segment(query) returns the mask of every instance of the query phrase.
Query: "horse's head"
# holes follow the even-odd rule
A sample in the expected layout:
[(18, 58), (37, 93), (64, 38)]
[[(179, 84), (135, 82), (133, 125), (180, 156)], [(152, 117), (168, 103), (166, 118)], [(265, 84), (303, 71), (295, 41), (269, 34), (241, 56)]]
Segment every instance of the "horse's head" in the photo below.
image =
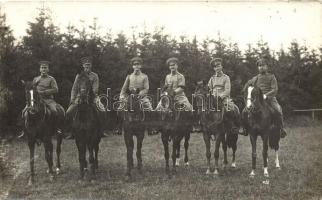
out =
[(83, 73), (80, 73), (77, 80), (78, 92), (80, 96), (80, 104), (89, 104), (93, 102), (94, 95), (92, 90), (92, 86), (90, 80), (88, 76), (85, 72), (81, 72)]
[(23, 80), (21, 81), (24, 86), (25, 90), (26, 105), (30, 114), (37, 114), (40, 109), (40, 104), (41, 99), (37, 91), (36, 86), (32, 81), (23, 81)]
[(196, 102), (196, 105), (195, 103), (198, 112), (201, 111), (205, 111), (207, 109), (207, 105), (208, 105), (207, 99), (209, 96), (209, 91), (206, 83), (205, 80), (200, 81), (196, 82), (196, 86), (194, 94), (194, 98)]
[(173, 110), (173, 102), (175, 95), (175, 93), (172, 87), (167, 86), (169, 85), (164, 85), (161, 89), (161, 104), (164, 109), (169, 110)]
[(255, 111), (259, 110), (260, 106), (264, 104), (263, 94), (260, 88), (259, 87), (249, 86), (247, 89), (246, 104), (246, 108), (251, 111), (253, 112), (257, 112)]

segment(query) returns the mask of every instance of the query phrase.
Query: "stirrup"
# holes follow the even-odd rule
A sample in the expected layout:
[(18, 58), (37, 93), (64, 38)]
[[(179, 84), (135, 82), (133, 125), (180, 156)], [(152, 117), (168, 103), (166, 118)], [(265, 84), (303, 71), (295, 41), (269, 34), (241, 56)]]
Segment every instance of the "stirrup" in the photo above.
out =
[(23, 131), (21, 131), (19, 136), (16, 137), (19, 139), (21, 139), (25, 134), (25, 132)]
[(284, 128), (281, 128), (280, 131), (280, 136), (281, 138), (285, 138), (287, 134)]

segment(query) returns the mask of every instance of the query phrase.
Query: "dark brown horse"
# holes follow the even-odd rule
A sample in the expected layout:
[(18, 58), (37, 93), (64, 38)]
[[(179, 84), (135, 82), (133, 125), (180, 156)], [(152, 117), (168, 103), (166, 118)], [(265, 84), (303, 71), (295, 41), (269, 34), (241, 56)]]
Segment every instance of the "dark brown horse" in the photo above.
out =
[(163, 110), (161, 111), (156, 111), (158, 116), (159, 124), (159, 129), (161, 133), (161, 136), (164, 147), (164, 153), (166, 164), (166, 173), (171, 177), (169, 165), (169, 141), (172, 141), (172, 163), (173, 165), (172, 170), (175, 174), (176, 168), (179, 164), (178, 160), (180, 156), (180, 144), (182, 139), (185, 138), (184, 146), (185, 150), (185, 154), (184, 159), (185, 165), (188, 166), (189, 164), (188, 153), (190, 134), (192, 130), (192, 126), (193, 118), (192, 111), (185, 111), (183, 105), (178, 104), (174, 103), (174, 91), (169, 88), (165, 87), (161, 89), (163, 94), (161, 97), (161, 103)]
[(233, 152), (232, 158), (232, 162), (231, 166), (234, 168), (236, 167), (235, 158), (235, 154), (237, 147), (238, 134), (234, 134), (232, 130), (233, 116), (227, 113), (222, 100), (219, 96), (215, 97), (209, 94), (208, 88), (204, 82), (203, 83), (199, 82), (196, 87), (194, 97), (196, 104), (195, 103), (196, 110), (195, 114), (199, 124), (201, 125), (201, 129), (206, 147), (207, 169), (206, 174), (211, 174), (211, 166), (210, 164), (211, 152), (210, 152), (212, 136), (215, 141), (215, 150), (214, 154), (215, 162), (215, 167), (214, 174), (218, 174), (219, 164), (218, 166), (220, 144), (222, 144), (222, 148), (224, 153), (224, 166), (228, 165), (227, 156), (227, 147), (232, 148)]
[[(25, 95), (27, 104), (25, 109), (23, 115), (25, 127), (25, 131), (27, 135), (28, 141), (28, 145), (30, 152), (30, 175), (28, 185), (32, 185), (34, 181), (34, 160), (35, 144), (41, 142), (44, 144), (45, 154), (45, 158), (47, 162), (48, 166), (48, 172), (50, 176), (51, 182), (54, 178), (53, 163), (53, 148), (52, 137), (56, 135), (57, 142), (56, 147), (57, 160), (56, 161), (56, 173), (59, 174), (61, 166), (60, 161), (61, 146), (63, 137), (62, 134), (56, 134), (57, 126), (56, 128), (55, 124), (63, 124), (65, 112), (63, 108), (58, 104), (57, 105), (58, 119), (54, 119), (54, 116), (50, 112), (43, 100), (38, 93), (35, 85), (30, 81), (22, 81), (25, 87)], [(54, 120), (59, 120), (57, 121), (61, 123), (54, 123)]]
[(101, 139), (101, 135), (99, 133), (100, 127), (99, 129), (98, 114), (96, 108), (93, 103), (94, 96), (90, 80), (86, 74), (83, 72), (79, 74), (77, 81), (77, 89), (80, 96), (75, 115), (72, 122), (72, 132), (75, 137), (75, 141), (77, 146), (79, 159), (80, 169), (80, 181), (84, 178), (85, 170), (87, 167), (86, 155), (87, 149), (89, 154), (89, 160), (91, 175), (91, 180), (95, 179), (96, 174), (96, 170), (98, 167), (98, 158), (99, 144)]
[(279, 142), (280, 138), (280, 134), (279, 130), (275, 124), (276, 124), (274, 115), (274, 111), (267, 103), (263, 98), (263, 94), (260, 88), (251, 86), (247, 87), (247, 103), (242, 115), (243, 119), (243, 123), (246, 129), (249, 134), (252, 147), (252, 169), (250, 174), (250, 178), (255, 176), (256, 162), (256, 145), (257, 137), (261, 136), (263, 143), (263, 149), (262, 153), (264, 164), (264, 176), (267, 177), (269, 176), (268, 171), (268, 146), (275, 150), (276, 154), (276, 158), (275, 163), (277, 168), (280, 168), (279, 163), (278, 156)]
[(127, 163), (126, 180), (129, 181), (132, 179), (131, 172), (134, 167), (133, 156), (134, 145), (134, 141), (133, 137), (136, 136), (137, 140), (137, 149), (136, 153), (137, 161), (137, 167), (140, 173), (142, 173), (142, 152), (141, 154), (142, 145), (145, 133), (146, 123), (145, 124), (148, 114), (148, 113), (142, 109), (142, 105), (140, 99), (141, 98), (138, 94), (138, 90), (132, 90), (129, 95), (127, 99), (127, 104), (122, 105), (119, 109), (120, 109), (119, 114), (122, 120), (122, 124), (124, 132), (124, 140), (126, 145), (127, 151)]

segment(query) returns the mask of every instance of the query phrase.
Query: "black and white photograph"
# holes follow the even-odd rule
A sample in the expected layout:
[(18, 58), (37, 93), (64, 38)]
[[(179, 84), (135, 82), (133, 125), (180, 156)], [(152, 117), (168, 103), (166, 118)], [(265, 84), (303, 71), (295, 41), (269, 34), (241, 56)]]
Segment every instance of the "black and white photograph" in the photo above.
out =
[(0, 199), (144, 199), (151, 200), (180, 199), (184, 200), (217, 199), (247, 200), (251, 199), (322, 200), (322, 0), (252, 0), (248, 1), (224, 0), (109, 0), (98, 1), (24, 0), (0, 0)]

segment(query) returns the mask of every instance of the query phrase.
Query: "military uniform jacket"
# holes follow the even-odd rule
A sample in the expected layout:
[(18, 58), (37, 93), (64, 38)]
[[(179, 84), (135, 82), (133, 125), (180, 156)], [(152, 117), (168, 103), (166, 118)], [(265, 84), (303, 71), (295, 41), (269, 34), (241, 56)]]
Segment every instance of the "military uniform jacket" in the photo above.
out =
[(55, 78), (52, 78), (54, 77), (48, 75), (44, 76), (40, 76), (42, 75), (35, 77), (33, 81), (33, 84), (36, 85), (37, 91), (40, 91), (44, 93), (40, 95), (43, 99), (54, 99), (54, 94), (58, 93), (58, 87)]
[(230, 97), (231, 87), (230, 79), (229, 76), (223, 73), (220, 75), (213, 75), (210, 79), (208, 83), (208, 86), (211, 91), (211, 94), (215, 96), (219, 96), (222, 98)]
[[(89, 78), (91, 83), (93, 92), (96, 97), (98, 95), (99, 83), (99, 78), (97, 74), (93, 72), (89, 72), (88, 75)], [(71, 102), (73, 103), (79, 100), (80, 94), (78, 92), (77, 88), (78, 76), (79, 76), (77, 73), (71, 92)]]
[(141, 72), (137, 73), (133, 72), (133, 73), (127, 76), (125, 81), (121, 90), (120, 96), (123, 97), (128, 96), (127, 91), (133, 89), (139, 89), (141, 94), (143, 95), (148, 93), (149, 87), (149, 83), (148, 76), (145, 74)]
[(277, 93), (278, 89), (277, 81), (274, 74), (268, 73), (264, 74), (259, 74), (247, 82), (244, 89), (250, 85), (254, 85), (260, 88), (264, 94), (268, 97), (275, 97)]
[[(165, 86), (170, 87), (174, 90), (178, 88), (179, 87), (185, 87), (185, 79), (184, 75), (180, 74), (182, 73), (176, 72), (176, 74), (171, 74), (171, 73), (166, 76), (165, 81)], [(181, 93), (175, 95), (184, 95), (186, 94), (182, 91)]]

